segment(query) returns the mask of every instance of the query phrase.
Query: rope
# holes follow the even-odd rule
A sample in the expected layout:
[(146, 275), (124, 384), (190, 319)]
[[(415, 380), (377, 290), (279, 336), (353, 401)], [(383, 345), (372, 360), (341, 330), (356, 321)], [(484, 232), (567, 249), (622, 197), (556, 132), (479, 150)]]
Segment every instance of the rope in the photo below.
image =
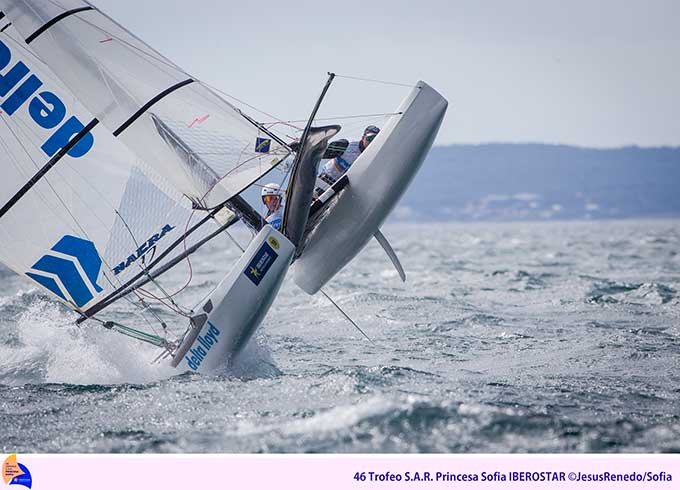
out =
[(241, 251), (241, 252), (245, 252), (245, 248), (241, 246), (239, 242), (233, 236), (229, 231), (226, 231), (226, 233), (231, 240)]
[(339, 78), (351, 79), (352, 80), (370, 82), (383, 84), (388, 85), (401, 86), (411, 88), (417, 88), (417, 85), (408, 84), (381, 80), (364, 78), (345, 75), (335, 75)]
[(165, 339), (158, 336), (147, 333), (124, 325), (113, 321), (100, 321), (103, 327), (121, 334), (152, 345), (163, 348), (168, 348), (173, 345)]
[[(316, 118), (315, 121), (326, 121), (345, 120), (349, 119), (370, 118), (383, 117), (387, 116), (400, 115), (404, 112), (392, 112), (390, 113), (380, 113), (372, 114), (354, 115), (333, 117), (321, 118)], [(288, 120), (290, 121), (285, 121), (265, 122), (261, 124), (276, 124), (281, 123), (285, 124), (292, 123), (290, 124), (296, 123), (307, 122), (307, 120)]]
[[(168, 296), (161, 288), (161, 292), (167, 295), (162, 298), (155, 295), (147, 290), (139, 288), (134, 291), (142, 304), (145, 305), (144, 298), (155, 300), (162, 305), (171, 311), (183, 317), (191, 319), (191, 315), (181, 310), (179, 306), (173, 301), (171, 296)], [(166, 325), (154, 311), (150, 308), (148, 308), (161, 324), (165, 331), (166, 329)], [(166, 299), (171, 301), (172, 305), (165, 302)], [(152, 284), (156, 284), (151, 277)]]
[[(173, 311), (185, 317), (189, 317), (177, 303), (172, 299), (179, 291), (171, 295), (168, 294), (159, 282), (154, 279), (149, 272), (148, 268), (144, 265), (141, 265), (142, 269), (149, 279), (165, 296), (163, 299), (169, 300), (174, 307), (174, 309), (165, 303), (159, 298), (145, 290), (141, 289), (139, 291), (148, 298), (156, 300)], [(136, 247), (139, 248), (139, 244), (132, 231), (125, 220), (120, 213), (116, 209), (116, 213), (129, 233)], [(153, 314), (165, 329), (165, 323), (152, 311)], [(187, 233), (188, 225), (192, 217), (187, 222), (187, 226), (185, 230), (185, 234)], [(186, 250), (186, 237), (185, 239), (185, 252)], [(191, 266), (189, 262), (190, 272), (191, 270)], [(144, 264), (143, 258), (141, 263)], [(141, 297), (138, 293), (137, 297)]]
[[(157, 301), (171, 311), (180, 315), (186, 318), (191, 318), (191, 315), (186, 312), (175, 302), (173, 298), (182, 292), (191, 284), (193, 277), (193, 268), (188, 254), (185, 259), (189, 270), (188, 278), (184, 285), (171, 294), (164, 290), (150, 274), (146, 266), (144, 269), (149, 279), (165, 296), (161, 297), (157, 296), (142, 288), (138, 288), (134, 292), (138, 297), (143, 304), (144, 302), (142, 295), (148, 299), (152, 299)], [(187, 233), (191, 220), (196, 210), (193, 210), (185, 226), (183, 245), (185, 254), (187, 250), (187, 242), (188, 238)], [(172, 306), (166, 303), (165, 300), (169, 300)], [(161, 325), (166, 326), (158, 317), (156, 318), (161, 321)], [(152, 312), (156, 317), (155, 312)]]
[(322, 288), (320, 291), (324, 297), (329, 300), (334, 307), (344, 316), (344, 318), (348, 320), (354, 328), (358, 330), (366, 339), (373, 343), (375, 343), (345, 312)]

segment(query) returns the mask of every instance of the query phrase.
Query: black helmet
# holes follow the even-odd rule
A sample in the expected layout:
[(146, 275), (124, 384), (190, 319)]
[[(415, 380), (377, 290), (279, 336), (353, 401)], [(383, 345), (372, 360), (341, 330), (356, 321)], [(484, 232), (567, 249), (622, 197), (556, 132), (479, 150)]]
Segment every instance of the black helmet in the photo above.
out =
[(368, 134), (372, 134), (376, 135), (380, 132), (380, 128), (374, 125), (369, 125), (364, 131), (364, 136)]

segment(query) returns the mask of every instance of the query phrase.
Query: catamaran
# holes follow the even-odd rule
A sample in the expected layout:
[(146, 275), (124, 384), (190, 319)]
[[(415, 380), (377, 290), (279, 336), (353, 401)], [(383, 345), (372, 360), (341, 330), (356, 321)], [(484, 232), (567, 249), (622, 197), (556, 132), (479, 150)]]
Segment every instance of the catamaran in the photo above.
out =
[[(213, 88), (191, 76), (92, 5), (82, 0), (0, 0), (0, 135), (2, 175), (0, 182), (0, 261), (78, 314), (77, 324), (87, 321), (161, 348), (157, 362), (168, 362), (181, 371), (208, 372), (227, 364), (244, 348), (266, 315), (290, 268), (295, 282), (306, 294), (316, 294), (375, 237), (404, 279), (404, 270), (380, 228), (407, 188), (430, 149), (446, 111), (448, 102), (424, 81), (417, 82), (379, 134), (342, 177), (314, 200), (319, 164), (330, 141), (341, 129), (338, 125), (314, 127), (315, 116), (335, 75), (330, 74), (294, 152), (286, 138), (245, 112)], [(180, 307), (160, 283), (159, 278), (238, 222), (244, 224), (254, 235), (238, 260), (210, 295), (190, 310)], [(243, 195), (263, 177), (292, 159), (282, 229), (269, 226)], [(161, 330), (153, 332), (123, 324), (109, 308), (126, 301)], [(186, 324), (181, 334), (172, 336), (157, 307), (162, 306)]]

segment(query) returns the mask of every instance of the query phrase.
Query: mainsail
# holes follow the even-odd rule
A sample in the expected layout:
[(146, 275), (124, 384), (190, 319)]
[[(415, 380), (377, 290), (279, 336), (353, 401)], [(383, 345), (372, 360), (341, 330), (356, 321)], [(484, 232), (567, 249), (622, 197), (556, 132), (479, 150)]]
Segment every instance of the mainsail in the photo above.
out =
[[(166, 178), (180, 191), (200, 206), (214, 207), (236, 195), (281, 161), (288, 153), (285, 143), (195, 79), (87, 2), (76, 0), (53, 1), (49, 0), (1, 0), (0, 5), (29, 45), (99, 121), (146, 163)], [(203, 145), (192, 146), (204, 161), (208, 162), (220, 180), (213, 179), (191, 161), (180, 159), (159, 135), (153, 115), (170, 126), (186, 129), (194, 141), (202, 141)], [(220, 141), (220, 147), (217, 153), (211, 142)]]
[(0, 0), (0, 145), (4, 153), (0, 189), (0, 260), (78, 312), (95, 311), (97, 305), (129, 287), (149, 272), (149, 266), (172, 263), (179, 253), (171, 251), (184, 242), (185, 250), (212, 233), (211, 220), (222, 206), (271, 170), (290, 153), (287, 144), (86, 2), (70, 0)]
[(0, 202), (2, 206), (0, 221), (0, 260), (20, 274), (27, 276), (74, 309), (82, 309), (114, 290), (144, 261), (146, 249), (153, 248), (155, 253), (162, 253), (169, 243), (180, 234), (190, 215), (190, 203), (160, 177), (142, 165), (134, 154), (103, 127), (95, 127), (77, 144), (43, 174), (46, 163), (56, 161), (62, 146), (92, 117), (67, 88), (32, 54), (13, 39), (16, 32), (10, 27), (0, 35), (0, 66), (1, 85), (0, 144), (2, 151), (2, 178), (0, 182)]

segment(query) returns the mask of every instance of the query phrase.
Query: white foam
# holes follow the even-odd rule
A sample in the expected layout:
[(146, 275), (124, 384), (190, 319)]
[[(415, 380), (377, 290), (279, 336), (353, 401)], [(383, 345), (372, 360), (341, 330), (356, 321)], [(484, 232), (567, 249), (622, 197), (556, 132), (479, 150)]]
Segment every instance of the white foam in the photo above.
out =
[(95, 384), (142, 383), (170, 377), (178, 372), (167, 366), (151, 365), (150, 361), (158, 354), (157, 350), (122, 337), (95, 325), (84, 325), (79, 327), (74, 324), (75, 316), (55, 303), (37, 299), (16, 320), (16, 334), (20, 347), (11, 349), (13, 353), (9, 368), (14, 374), (14, 379), (26, 382), (19, 374), (23, 371), (31, 371), (29, 382), (40, 383)]

